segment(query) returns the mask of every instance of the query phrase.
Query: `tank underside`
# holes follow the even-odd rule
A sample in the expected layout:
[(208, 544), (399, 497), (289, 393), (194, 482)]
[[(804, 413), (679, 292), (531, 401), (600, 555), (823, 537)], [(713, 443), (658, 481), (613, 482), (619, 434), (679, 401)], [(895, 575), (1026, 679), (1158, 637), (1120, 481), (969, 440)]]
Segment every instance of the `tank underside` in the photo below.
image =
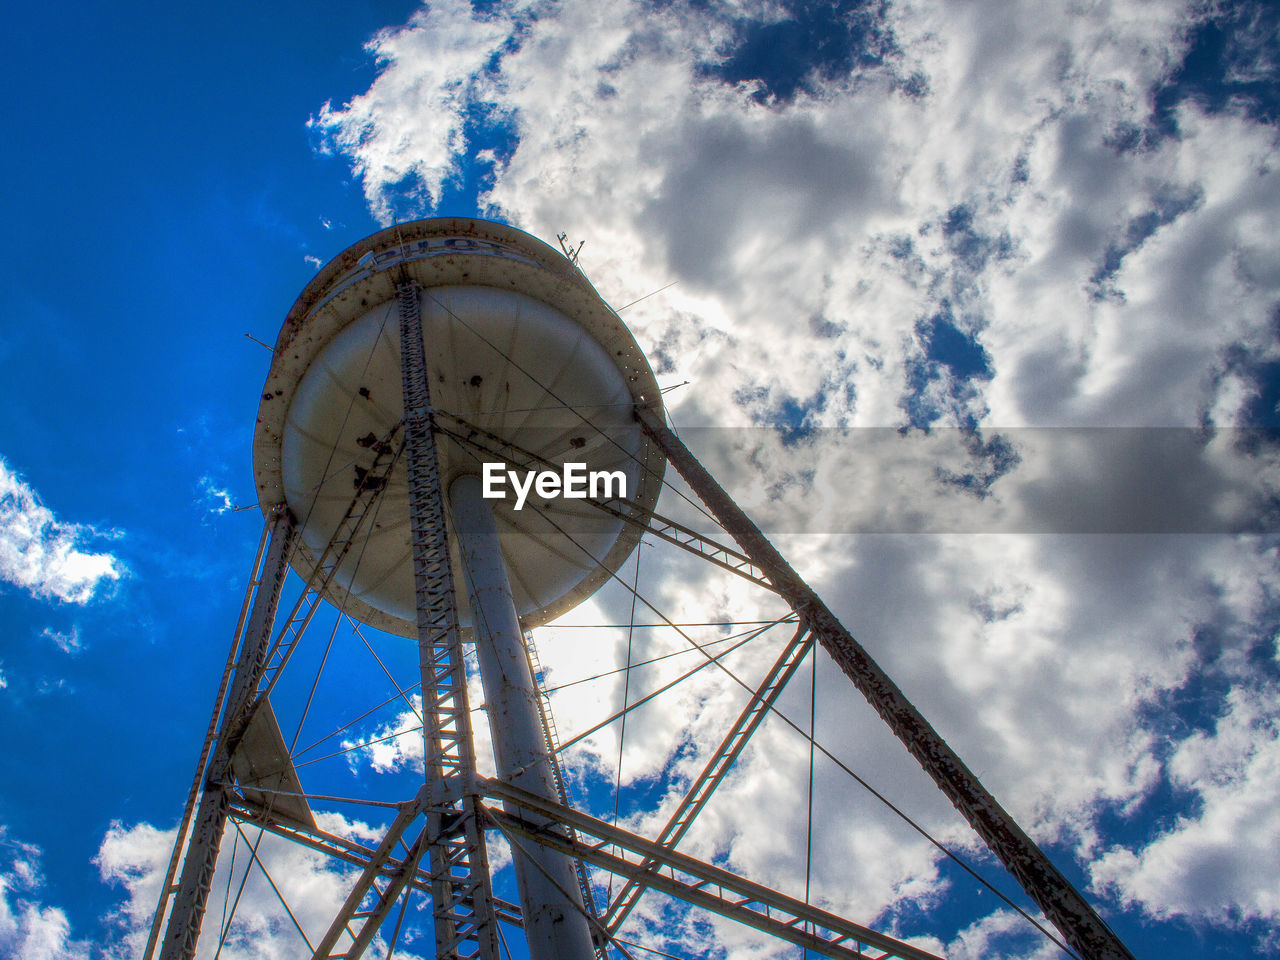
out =
[[(655, 504), (665, 462), (639, 429), (632, 412), (636, 403), (653, 403), (659, 394), (651, 371), (629, 332), (572, 265), (544, 244), (510, 228), (480, 220), (422, 220), (383, 232), (353, 247), (324, 269), (302, 294), (283, 327), (260, 405), (254, 455), (259, 501), (264, 511), (285, 502), (301, 526), (301, 547), (292, 565), (308, 577), (360, 486), (394, 462), (359, 542), (338, 567), (328, 598), (358, 620), (406, 637), (415, 631), (407, 478), (403, 462), (396, 459), (402, 413), (397, 283), (410, 279), (418, 284), (431, 399), (440, 427), (464, 435), (475, 427), (554, 464), (581, 463), (585, 473), (620, 471), (626, 478), (626, 497), (649, 509)], [(507, 485), (508, 498), (493, 503), (520, 621), (527, 628), (552, 620), (593, 593), (633, 549), (640, 531), (578, 499), (538, 498), (534, 492), (519, 511)], [(440, 432), (437, 437), (443, 485), (499, 459)], [(469, 610), (458, 610), (464, 626), (469, 623)], [(463, 583), (455, 553), (455, 583)]]

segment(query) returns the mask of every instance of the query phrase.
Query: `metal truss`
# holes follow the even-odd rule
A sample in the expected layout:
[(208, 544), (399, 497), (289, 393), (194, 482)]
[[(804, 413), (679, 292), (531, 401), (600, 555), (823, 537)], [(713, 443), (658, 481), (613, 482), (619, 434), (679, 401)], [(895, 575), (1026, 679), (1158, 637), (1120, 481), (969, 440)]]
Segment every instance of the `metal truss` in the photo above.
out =
[[(408, 869), (409, 877), (405, 885), (423, 895), (431, 895), (431, 876), (420, 863), (410, 864), (409, 858), (399, 859), (389, 854), (384, 857), (376, 850), (334, 834), (281, 817), (269, 807), (242, 796), (235, 796), (230, 803), (230, 817), (242, 823), (258, 827), (290, 841), (317, 851), (339, 861), (363, 868), (378, 864), (378, 876), (393, 877), (403, 870)], [(520, 905), (494, 897), (493, 901), (496, 918), (518, 928), (524, 926)]]
[(265, 522), (231, 646), (220, 684), (205, 740), (180, 821), (143, 955), (144, 960), (150, 960), (157, 944), (166, 910), (171, 898), (179, 889), (174, 883), (181, 860), (187, 832), (201, 796), (204, 773), (217, 735), (219, 717), (234, 670), (246, 620), (256, 591), (262, 582), (263, 561), (275, 522), (273, 517)]
[(647, 435), (662, 449), (667, 458), (720, 523), (759, 566), (857, 688), (1032, 899), (1085, 960), (1134, 960), (1132, 955), (1091, 906), (987, 790), (953, 750), (795, 571), (672, 431), (649, 410), (638, 406), (635, 413)]
[[(658, 836), (656, 843), (664, 849), (673, 850), (710, 799), (714, 791), (727, 774), (750, 738), (772, 708), (778, 697), (813, 646), (807, 627), (802, 625), (785, 647), (719, 746), (714, 752)], [(658, 863), (654, 860), (647, 860), (641, 864), (639, 875), (630, 875), (606, 912), (605, 923), (611, 935), (619, 930), (645, 891), (644, 874)]]
[[(190, 798), (175, 844), (168, 881), (163, 885), (145, 958), (149, 959), (170, 898), (174, 900), (161, 953), (162, 960), (187, 960), (194, 957), (231, 800), (232, 759), (255, 714), (269, 694), (335, 574), (355, 544), (367, 518), (372, 512), (396, 459), (382, 446), (368, 474), (377, 481), (361, 484), (315, 566), (305, 587), (272, 643), (271, 638), (290, 553), (295, 549), (295, 520), (285, 507), (278, 508), (271, 522), (269, 546), (254, 579), (257, 587), (248, 621), (237, 641), (239, 653), (229, 691), (220, 696), (213, 715), (223, 717), (215, 739), (207, 741), (196, 781), (203, 784), (189, 839), (186, 825), (192, 822)], [(178, 883), (171, 881), (185, 839), (187, 849)]]
[[(353, 960), (364, 953), (398, 901), (415, 893), (432, 897), (436, 958), (498, 960), (498, 921), (521, 924), (520, 907), (493, 898), (484, 834), (488, 827), (573, 857), (600, 957), (648, 888), (653, 889), (821, 954), (838, 958), (936, 960), (932, 954), (675, 850), (817, 641), (821, 643), (930, 775), (1085, 960), (1132, 960), (1132, 956), (855, 640), (672, 432), (646, 409), (636, 410), (643, 428), (735, 542), (728, 547), (626, 499), (587, 500), (593, 507), (782, 596), (800, 618), (797, 628), (656, 839), (646, 839), (571, 808), (560, 769), (553, 770), (558, 801), (477, 776), (461, 637), (436, 446), (437, 434), (520, 469), (561, 466), (431, 406), (417, 285), (404, 279), (398, 286), (404, 408), (403, 445), (379, 444), (377, 458), (272, 641), (280, 594), (295, 536), (293, 518), (281, 508), (258, 558), (228, 667), (143, 959), (153, 958), (166, 909), (169, 917), (161, 960), (192, 960), (227, 820), (254, 825), (358, 868), (344, 903), (313, 950), (313, 960)], [(336, 573), (350, 555), (400, 455), (407, 467), (427, 780), (414, 799), (397, 805), (396, 816), (374, 849), (317, 829), (309, 816), (290, 815), (285, 796), (306, 804), (295, 777), (281, 789), (248, 781), (233, 763), (237, 748), (289, 661)], [(625, 882), (603, 916), (597, 918), (584, 863), (612, 873)], [(538, 700), (550, 756), (558, 752), (549, 710)], [(531, 673), (542, 673), (530, 643)], [(181, 878), (174, 881), (184, 844)]]
[(400, 450), (394, 450), (392, 443), (401, 426), (396, 425), (382, 441), (374, 445), (375, 457), (368, 470), (362, 475), (354, 496), (313, 568), (304, 589), (286, 618), (271, 647), (263, 656), (264, 662), (258, 673), (258, 697), (263, 698), (271, 692), (306, 628), (317, 611), (340, 566), (344, 563), (357, 543), (358, 534), (364, 529), (366, 519), (372, 515), (400, 455)]
[[(425, 785), (415, 800), (403, 805), (377, 849), (372, 855), (327, 931), (314, 950), (313, 960), (345, 960), (362, 956), (401, 893), (413, 879), (424, 850), (427, 831), (421, 833), (402, 862), (394, 867), (388, 865), (393, 850), (403, 835), (426, 807)], [(342, 952), (336, 952), (339, 942), (345, 934), (351, 941)], [(362, 909), (365, 900), (372, 892), (375, 902), (367, 909)]]
[[(938, 960), (933, 954), (810, 905), (572, 809), (493, 779), (480, 782), (485, 796), (508, 806), (507, 811), (492, 803), (482, 809), (487, 822), (509, 835), (515, 835), (580, 858), (605, 870), (755, 928), (780, 939), (834, 958)], [(576, 831), (571, 836), (552, 827), (559, 823)]]
[(425, 808), (427, 819), (426, 840), (434, 915), (437, 959), (475, 957), (498, 960), (498, 939), (484, 836), (474, 791), (469, 788), (476, 775), (463, 654), (444, 511), (444, 500), (434, 436), (435, 412), (431, 406), (421, 324), (420, 289), (416, 283), (404, 281), (397, 285), (400, 325), (407, 467), (424, 727), (427, 788), (434, 798)]

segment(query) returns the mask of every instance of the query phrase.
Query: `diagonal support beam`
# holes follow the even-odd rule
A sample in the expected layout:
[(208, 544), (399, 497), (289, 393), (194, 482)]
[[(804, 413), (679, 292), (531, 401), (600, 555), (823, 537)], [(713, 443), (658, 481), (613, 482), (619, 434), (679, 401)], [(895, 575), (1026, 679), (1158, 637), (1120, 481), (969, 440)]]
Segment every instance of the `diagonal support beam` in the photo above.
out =
[[(484, 807), (484, 816), (501, 829), (525, 836), (537, 843), (579, 857), (609, 872), (643, 881), (645, 885), (800, 946), (830, 957), (869, 960), (864, 945), (883, 951), (878, 957), (906, 960), (940, 960), (934, 954), (822, 910), (687, 855), (671, 850), (600, 820), (494, 779), (481, 782), (486, 795), (520, 811), (516, 815), (491, 804)], [(546, 819), (575, 829), (577, 838), (546, 825)], [(585, 842), (582, 837), (595, 838), (595, 843)], [(622, 855), (610, 853), (609, 849), (622, 850)]]
[[(239, 646), (239, 655), (231, 685), (221, 706), (222, 718), (215, 745), (203, 773), (202, 791), (187, 843), (187, 848), (161, 948), (161, 960), (192, 960), (196, 951), (230, 803), (230, 792), (222, 783), (229, 778), (232, 755), (250, 720), (253, 694), (265, 668), (268, 645), (282, 586), (287, 572), (287, 557), (294, 538), (293, 517), (283, 506), (274, 515), (269, 546), (258, 577), (258, 586)], [(153, 926), (154, 934), (164, 909), (166, 889), (162, 894)], [(184, 842), (181, 830), (175, 844)]]
[[(362, 955), (386, 916), (397, 895), (412, 878), (421, 852), (422, 837), (415, 844), (416, 856), (412, 853), (394, 874), (394, 880), (380, 892), (377, 906), (371, 911), (360, 914), (360, 907), (381, 876), (396, 844), (425, 807), (425, 786), (416, 799), (403, 805), (384, 837), (350, 892), (326, 933), (314, 949), (313, 960), (328, 960), (339, 957), (354, 960)], [(352, 937), (353, 943), (342, 953), (333, 952), (344, 934)], [(349, 926), (354, 918), (362, 921), (359, 931), (352, 931)]]
[(217, 738), (220, 717), (235, 667), (244, 627), (257, 589), (261, 582), (262, 563), (276, 518), (270, 518), (264, 525), (241, 610), (202, 749), (178, 829), (147, 940), (142, 956), (143, 960), (152, 960), (161, 932), (163, 921), (171, 898), (177, 890), (174, 881), (181, 862), (188, 831), (201, 797), (206, 767)]
[(1003, 808), (954, 751), (714, 479), (674, 433), (651, 410), (637, 406), (636, 415), (647, 435), (662, 449), (667, 458), (739, 546), (758, 563), (832, 657), (952, 803), (1084, 960), (1135, 960), (1130, 952), (1093, 908)]
[[(814, 644), (806, 626), (801, 626), (785, 647), (737, 719), (669, 819), (655, 842), (664, 848), (673, 850), (707, 803), (808, 653)], [(642, 879), (633, 877), (628, 879), (607, 911), (605, 922), (611, 934), (618, 931), (643, 894), (645, 887)], [(641, 866), (641, 875), (656, 863), (647, 859)]]
[[(391, 445), (399, 429), (398, 423), (376, 447), (376, 455), (346, 510), (307, 577), (305, 586), (277, 633), (275, 640), (264, 656), (265, 661), (258, 679), (259, 697), (264, 698), (271, 693), (307, 627), (320, 607), (321, 601), (335, 585), (335, 577), (348, 558), (363, 532), (367, 533), (366, 524), (374, 515), (388, 480), (400, 456), (400, 451)], [(292, 562), (305, 561), (305, 557), (295, 550)]]
[[(320, 599), (377, 503), (383, 485), (375, 482), (358, 489), (311, 573), (298, 600), (272, 643), (271, 636), (283, 583), (297, 547), (294, 519), (283, 503), (274, 512), (269, 548), (261, 569), (250, 615), (242, 636), (232, 684), (218, 708), (222, 717), (216, 741), (203, 772), (203, 791), (192, 825), (179, 883), (163, 888), (153, 927), (153, 937), (170, 895), (174, 898), (160, 955), (163, 960), (190, 960), (194, 957), (231, 799), (228, 783), (236, 750), (258, 708), (266, 699), (319, 605)], [(393, 468), (395, 459), (380, 453), (369, 473), (384, 477)], [(154, 939), (144, 955), (150, 958)], [(176, 844), (184, 842), (181, 830)]]

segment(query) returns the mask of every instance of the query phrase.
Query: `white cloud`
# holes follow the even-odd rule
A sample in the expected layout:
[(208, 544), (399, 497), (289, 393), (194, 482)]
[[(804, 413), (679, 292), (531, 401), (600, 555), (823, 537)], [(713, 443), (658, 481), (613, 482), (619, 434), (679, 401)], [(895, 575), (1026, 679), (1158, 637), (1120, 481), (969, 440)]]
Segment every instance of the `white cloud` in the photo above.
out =
[[(327, 147), (351, 155), (364, 182), (370, 206), (381, 220), (388, 223), (395, 213), (393, 189), (410, 179), (436, 203), (446, 180), (458, 172), (457, 155), (466, 148), (464, 126), (466, 109), (479, 100), (476, 88), (485, 85), (479, 72), (508, 33), (502, 24), (473, 19), (467, 0), (437, 0), (414, 14), (407, 28), (383, 31), (366, 47), (385, 67), (375, 88), (340, 107), (326, 103), (308, 125), (321, 132)], [(388, 123), (401, 132), (392, 137), (379, 135)]]
[[(145, 944), (176, 831), (161, 831), (146, 823), (126, 826), (116, 821), (106, 833), (95, 861), (103, 881), (124, 887), (126, 897), (114, 916), (119, 938), (110, 950), (111, 957), (139, 957)], [(324, 934), (350, 889), (359, 871), (310, 849), (266, 833), (256, 851), (313, 944)], [(250, 873), (220, 956), (234, 960), (293, 958), (306, 948), (261, 869), (253, 868)], [(220, 853), (197, 955), (200, 960), (213, 957), (218, 948), (218, 932), (223, 899), (228, 888), (234, 898), (249, 859), (247, 847), (230, 823)], [(323, 829), (360, 842), (382, 839), (377, 829), (334, 813), (319, 812), (316, 820)], [(386, 942), (377, 937), (370, 951), (386, 953)], [(245, 828), (252, 843), (258, 841), (258, 830)], [(401, 948), (396, 956), (415, 957)], [(233, 848), (236, 854), (233, 874), (231, 864)]]
[(1024, 919), (1010, 910), (1002, 909), (976, 921), (958, 934), (945, 948), (944, 955), (951, 960), (973, 960), (996, 955), (1012, 960), (1050, 960), (1063, 955), (1059, 948), (1043, 939), (1038, 942), (1029, 941), (1027, 934), (1029, 927)]
[(78, 627), (73, 625), (69, 631), (56, 631), (50, 627), (45, 627), (41, 632), (41, 637), (48, 640), (65, 653), (72, 654), (78, 654), (83, 648)]
[(90, 527), (60, 522), (40, 501), (37, 493), (0, 459), (0, 578), (38, 597), (79, 604), (86, 604), (105, 586), (121, 577), (126, 570), (120, 560), (108, 553), (85, 552), (81, 544), (96, 533)]
[(208, 512), (218, 514), (225, 514), (233, 509), (234, 505), (229, 492), (224, 486), (219, 486), (212, 477), (206, 475), (199, 478), (198, 487), (202, 498), (209, 503)]
[[(804, 426), (897, 428), (909, 423), (1049, 428), (980, 502), (928, 468), (977, 469), (937, 431), (887, 466), (868, 432), (819, 436), (813, 449), (766, 442), (696, 448), (732, 492), (780, 531), (834, 531), (876, 516), (979, 519), (1042, 530), (1030, 518), (1078, 519), (1077, 491), (1101, 488), (1117, 517), (1140, 512), (1154, 478), (1049, 438), (1058, 427), (1221, 428), (1238, 425), (1259, 387), (1230, 356), (1276, 360), (1272, 315), (1280, 293), (1280, 188), (1272, 129), (1186, 102), (1177, 108), (1178, 138), (1147, 130), (1152, 91), (1180, 63), (1197, 4), (1123, 2), (1052, 7), (916, 2), (888, 8), (901, 59), (770, 101), (756, 84), (727, 85), (714, 76), (734, 29), (719, 8), (571, 0), (550, 7), (508, 3), (487, 20), (445, 3), (375, 44), (384, 69), (364, 96), (320, 116), (332, 147), (350, 155), (375, 213), (385, 218), (410, 171), (421, 176), (428, 210), (460, 155), (460, 103), (481, 91), (514, 124), (519, 142), (493, 169), (492, 210), (536, 235), (588, 241), (580, 263), (607, 299), (621, 305), (679, 280), (622, 314), (663, 379), (693, 381), (669, 398), (680, 426), (767, 423), (802, 415)], [(1099, 887), (1158, 916), (1273, 916), (1265, 862), (1243, 865), (1210, 897), (1194, 877), (1158, 867), (1171, 853), (1213, 850), (1217, 835), (1247, 821), (1255, 848), (1273, 849), (1280, 825), (1249, 806), (1266, 793), (1277, 703), (1254, 697), (1241, 669), (1280, 593), (1269, 539), (1213, 536), (779, 536), (783, 550), (1035, 837), (1067, 843), (1084, 861), (1101, 852)], [(782, 729), (769, 726), (689, 839), (689, 850), (721, 855), (795, 889), (793, 783), (801, 760)], [(932, 852), (903, 838), (882, 810), (832, 810), (831, 831), (845, 830), (854, 880), (820, 877), (820, 895), (865, 912), (940, 895)], [(910, 804), (925, 826), (959, 844), (973, 839), (835, 670), (823, 669), (819, 707), (845, 761)], [(736, 707), (734, 690), (692, 684), (628, 729), (623, 783), (692, 776)], [(1137, 811), (1163, 781), (1181, 783), (1197, 769), (1204, 807), (1147, 847), (1128, 849), (1099, 836), (1102, 809)], [(1165, 732), (1150, 714), (1198, 670), (1227, 670), (1230, 709), (1214, 735)], [(747, 620), (760, 608), (680, 558), (652, 574), (651, 592), (674, 618), (710, 607)], [(541, 652), (557, 681), (607, 669), (622, 657), (622, 633), (586, 636), (550, 628)], [(568, 736), (618, 708), (621, 677), (556, 694), (559, 729)], [(1222, 433), (1200, 451), (1204, 477), (1264, 479), (1270, 463), (1244, 458)], [(583, 769), (612, 777), (619, 735), (609, 727), (572, 753)], [(999, 913), (974, 923), (950, 948), (982, 953), (1007, 923)], [(601, 596), (570, 616), (601, 623), (626, 617), (625, 597)], [(1207, 664), (1197, 639), (1206, 629), (1225, 638), (1218, 662)], [(652, 827), (675, 800), (668, 796), (633, 822)], [(741, 834), (751, 820), (768, 822), (773, 838)]]
[(1196, 798), (1195, 812), (1183, 815), (1152, 842), (1136, 850), (1121, 846), (1112, 847), (1093, 867), (1094, 885), (1117, 892), (1124, 902), (1137, 905), (1153, 916), (1177, 915), (1227, 921), (1243, 916), (1273, 922), (1280, 916), (1280, 894), (1273, 881), (1280, 871), (1280, 815), (1274, 802), (1280, 786), (1280, 688), (1268, 684), (1257, 691), (1238, 686), (1227, 695), (1227, 709), (1210, 732), (1196, 732), (1180, 744), (1168, 763), (1172, 784)]
[(65, 911), (58, 907), (46, 905), (40, 899), (43, 882), (40, 871), (41, 852), (37, 847), (10, 839), (5, 827), (0, 827), (0, 954), (31, 960), (90, 960), (89, 943), (71, 938), (69, 921)]

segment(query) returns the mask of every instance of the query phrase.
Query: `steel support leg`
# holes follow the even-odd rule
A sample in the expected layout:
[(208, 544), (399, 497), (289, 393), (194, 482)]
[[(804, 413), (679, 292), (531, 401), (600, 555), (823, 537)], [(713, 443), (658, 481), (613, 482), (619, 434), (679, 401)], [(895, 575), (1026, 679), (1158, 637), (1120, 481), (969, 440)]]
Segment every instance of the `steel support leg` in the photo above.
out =
[[(466, 475), (451, 484), (450, 500), (467, 582), (475, 637), (499, 777), (547, 800), (558, 800), (553, 769), (523, 636), (516, 611), (491, 505), (483, 499), (480, 478)], [(582, 902), (572, 857), (538, 846), (527, 854), (513, 851), (526, 933), (532, 960), (591, 960), (594, 954), (590, 925)]]
[(230, 779), (231, 757), (249, 722), (253, 695), (264, 670), (280, 593), (287, 571), (287, 557), (294, 533), (293, 521), (286, 508), (279, 509), (273, 525), (270, 544), (241, 648), (216, 745), (207, 769), (205, 784), (197, 811), (161, 953), (162, 960), (189, 960), (194, 957), (230, 803), (227, 784)]
[(474, 956), (498, 960), (498, 939), (485, 844), (475, 791), (475, 768), (463, 657), (434, 430), (421, 325), (419, 287), (410, 281), (397, 286), (400, 323), (410, 517), (424, 723), (426, 783), (433, 800), (427, 811), (430, 862), (437, 959)]
[(636, 414), (645, 431), (738, 545), (758, 564), (880, 716), (1069, 943), (1086, 960), (1133, 960), (1133, 956), (1084, 898), (1010, 816), (900, 690), (684, 445), (649, 409), (637, 407)]

